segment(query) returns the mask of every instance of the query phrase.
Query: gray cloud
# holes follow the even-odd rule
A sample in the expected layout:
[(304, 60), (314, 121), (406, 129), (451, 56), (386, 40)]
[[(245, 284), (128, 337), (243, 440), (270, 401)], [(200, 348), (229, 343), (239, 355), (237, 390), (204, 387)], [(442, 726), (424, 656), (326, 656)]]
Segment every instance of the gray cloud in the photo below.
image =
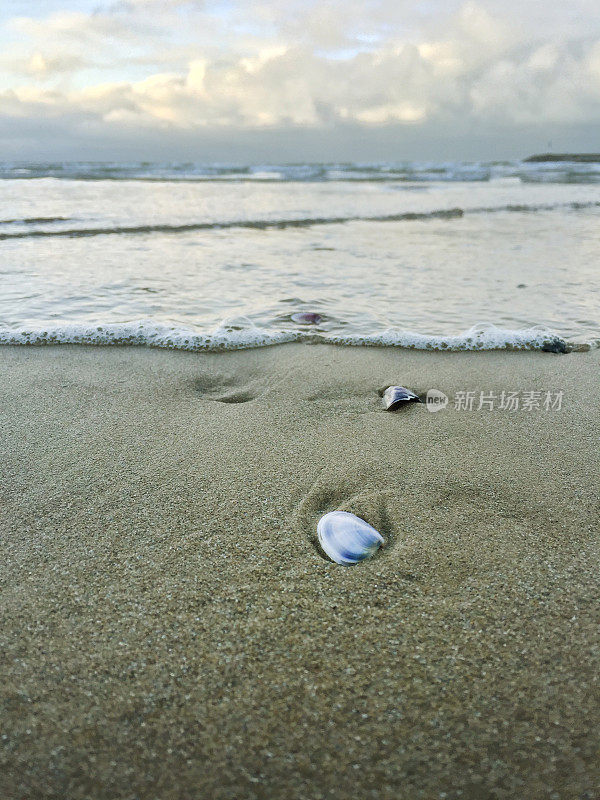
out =
[[(585, 0), (567, 8), (534, 9), (513, 0), (430, 4), (417, 13), (413, 2), (382, 0), (373, 3), (281, 0), (259, 3), (239, 2), (226, 14), (207, 3), (145, 0), (129, 0), (100, 7), (94, 15), (60, 13), (43, 20), (21, 19), (12, 22), (24, 41), (0, 60), (11, 87), (0, 94), (0, 112), (12, 120), (69, 120), (70, 137), (106, 136), (108, 140), (125, 142), (143, 132), (148, 142), (161, 137), (182, 142), (195, 131), (209, 138), (213, 131), (270, 133), (271, 138), (293, 130), (314, 130), (317, 137), (335, 129), (375, 143), (378, 128), (421, 132), (422, 139), (433, 141), (440, 125), (449, 131), (502, 131), (582, 126), (586, 129), (600, 120), (600, 10)], [(140, 79), (129, 74), (144, 65), (147, 77)], [(93, 67), (95, 79), (84, 78)]]

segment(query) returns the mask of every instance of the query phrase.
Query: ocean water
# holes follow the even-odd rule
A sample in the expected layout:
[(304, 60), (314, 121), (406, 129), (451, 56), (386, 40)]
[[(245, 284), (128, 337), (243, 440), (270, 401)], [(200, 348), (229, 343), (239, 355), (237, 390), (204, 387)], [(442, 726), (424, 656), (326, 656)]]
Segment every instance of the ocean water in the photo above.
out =
[[(158, 164), (0, 164), (0, 343), (27, 344), (66, 342), (133, 344), (200, 349), (248, 347), (297, 340), (452, 349), (542, 348), (555, 341), (600, 344), (600, 164), (513, 162), (447, 163), (244, 165)], [(317, 324), (303, 324), (292, 317), (302, 311), (320, 315)]]

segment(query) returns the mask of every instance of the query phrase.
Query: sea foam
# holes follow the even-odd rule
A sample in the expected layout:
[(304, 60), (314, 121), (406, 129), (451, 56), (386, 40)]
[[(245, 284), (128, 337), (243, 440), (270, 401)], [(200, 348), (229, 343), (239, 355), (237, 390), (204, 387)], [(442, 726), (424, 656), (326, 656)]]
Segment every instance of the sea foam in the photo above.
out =
[[(457, 335), (430, 335), (392, 328), (366, 335), (349, 334), (344, 335), (298, 330), (261, 328), (248, 322), (242, 325), (225, 322), (211, 332), (202, 332), (180, 326), (142, 320), (128, 323), (88, 324), (68, 324), (40, 327), (0, 328), (0, 345), (34, 345), (76, 344), (99, 346), (141, 346), (192, 351), (218, 351), (256, 348), (291, 342), (303, 342), (358, 346), (392, 347), (423, 350), (450, 351), (513, 350), (550, 350), (556, 352), (568, 352), (570, 345), (550, 330), (539, 326), (519, 330), (505, 329), (489, 323), (478, 324)], [(598, 346), (598, 342), (590, 342), (587, 346)]]

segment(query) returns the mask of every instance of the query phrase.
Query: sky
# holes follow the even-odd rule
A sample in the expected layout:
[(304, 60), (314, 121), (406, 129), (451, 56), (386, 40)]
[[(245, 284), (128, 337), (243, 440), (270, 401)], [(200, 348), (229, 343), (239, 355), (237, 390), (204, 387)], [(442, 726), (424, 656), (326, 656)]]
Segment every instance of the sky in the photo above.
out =
[(596, 0), (571, 0), (570, 4), (539, 0), (181, 0), (2, 0), (0, 7), (0, 144), (3, 160), (132, 160), (250, 162), (323, 160), (484, 159), (519, 158), (538, 151), (600, 151), (600, 3)]

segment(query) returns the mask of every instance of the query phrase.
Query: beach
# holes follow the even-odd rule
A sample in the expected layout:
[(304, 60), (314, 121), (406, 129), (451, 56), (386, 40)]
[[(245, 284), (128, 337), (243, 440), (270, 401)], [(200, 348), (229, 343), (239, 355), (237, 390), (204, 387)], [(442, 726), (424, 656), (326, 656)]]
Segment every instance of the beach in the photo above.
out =
[[(294, 343), (243, 351), (199, 354), (137, 347), (0, 347), (2, 502), (0, 506), (0, 658), (0, 796), (9, 800), (37, 799), (322, 798), (595, 800), (600, 794), (598, 456), (600, 351), (562, 355), (538, 352), (434, 352)], [(326, 561), (314, 540), (319, 516), (333, 509), (350, 510), (382, 532), (387, 545), (371, 560), (349, 568)], [(433, 414), (417, 402), (396, 413), (385, 413), (377, 390), (398, 383), (423, 394), (433, 387), (450, 397), (447, 407)], [(484, 398), (517, 391), (522, 406), (513, 411), (487, 406)], [(561, 397), (560, 408), (543, 408), (546, 392)], [(472, 391), (472, 410), (453, 401)], [(523, 398), (533, 391), (541, 406), (527, 408)]]

